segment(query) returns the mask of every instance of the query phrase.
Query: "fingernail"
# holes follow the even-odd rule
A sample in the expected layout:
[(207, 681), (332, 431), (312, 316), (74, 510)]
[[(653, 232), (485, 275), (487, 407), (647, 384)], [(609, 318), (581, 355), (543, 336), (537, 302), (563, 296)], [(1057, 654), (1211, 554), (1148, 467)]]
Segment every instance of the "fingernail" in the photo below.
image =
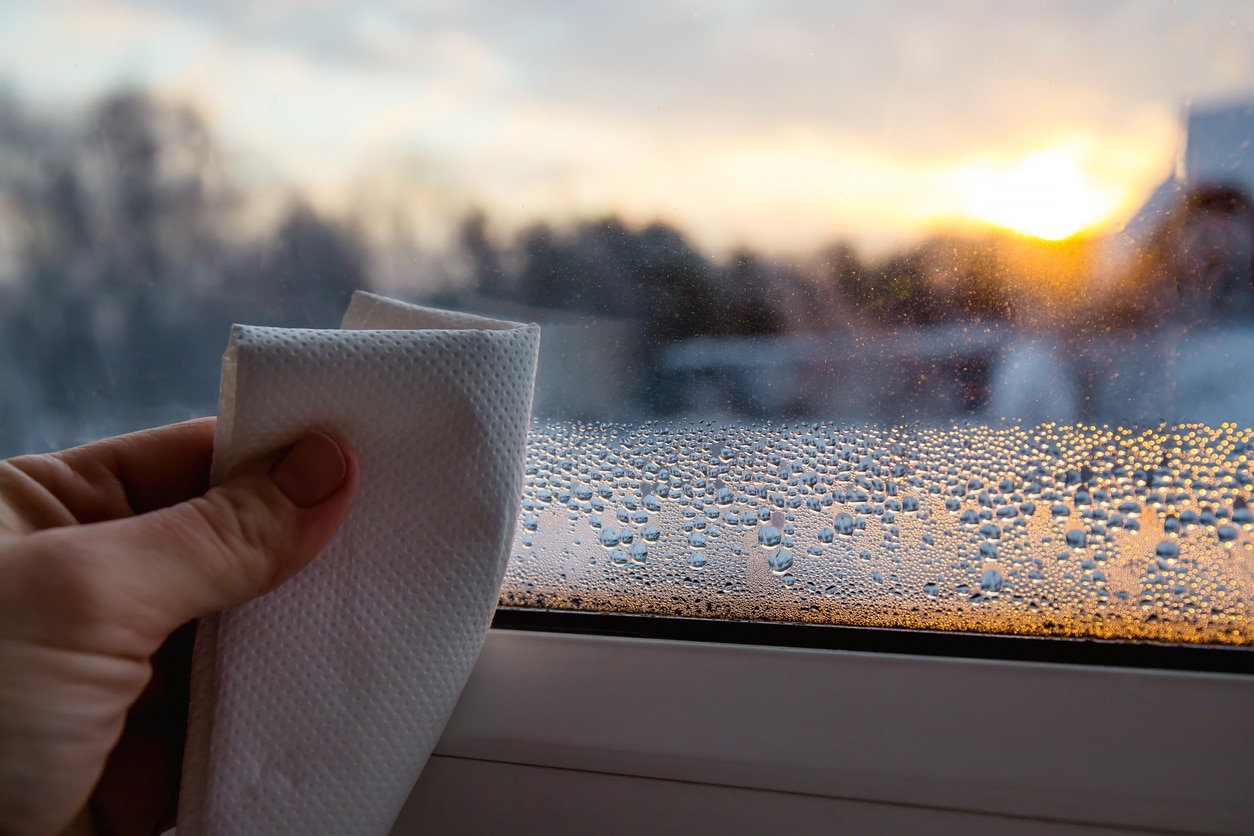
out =
[(299, 507), (308, 508), (321, 503), (337, 491), (347, 476), (348, 466), (343, 452), (334, 439), (324, 433), (316, 433), (305, 438), (295, 444), (270, 471), (271, 478), (286, 497)]

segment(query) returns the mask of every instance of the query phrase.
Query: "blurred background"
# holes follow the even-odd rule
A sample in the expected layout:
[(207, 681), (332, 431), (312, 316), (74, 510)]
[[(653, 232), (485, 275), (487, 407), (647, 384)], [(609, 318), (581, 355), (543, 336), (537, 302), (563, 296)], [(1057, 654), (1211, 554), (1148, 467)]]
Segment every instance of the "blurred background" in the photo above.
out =
[(665, 417), (946, 424), (1054, 421), (1140, 425), (1187, 421), (1254, 424), (1254, 6), (1247, 1), (738, 3), (673, 0), (604, 6), (563, 1), (177, 3), (173, 0), (7, 0), (0, 14), (0, 456), (40, 450), (215, 411), (219, 365), (231, 322), (334, 328), (353, 288), (543, 324), (537, 417), (634, 422)]

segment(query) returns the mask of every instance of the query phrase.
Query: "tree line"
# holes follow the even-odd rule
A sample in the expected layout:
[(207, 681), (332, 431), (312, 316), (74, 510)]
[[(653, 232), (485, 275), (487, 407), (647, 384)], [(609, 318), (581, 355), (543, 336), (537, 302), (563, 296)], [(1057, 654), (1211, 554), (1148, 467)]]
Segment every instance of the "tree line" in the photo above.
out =
[[(268, 223), (254, 223), (254, 197), (237, 178), (205, 121), (189, 108), (133, 91), (109, 95), (78, 115), (41, 118), (10, 97), (0, 97), (0, 363), (6, 395), (0, 407), (0, 454), (46, 449), (159, 421), (210, 413), (215, 407), (220, 355), (232, 321), (299, 327), (334, 327), (354, 288), (369, 288), (378, 247), (353, 219), (332, 219), (293, 195)], [(934, 237), (872, 261), (847, 244), (836, 244), (812, 256), (786, 261), (741, 248), (722, 260), (703, 254), (675, 227), (661, 222), (637, 227), (611, 216), (560, 227), (541, 222), (504, 238), (493, 235), (490, 217), (473, 211), (461, 221), (455, 243), (466, 275), (426, 294), (428, 301), (448, 301), (466, 293), (539, 308), (632, 320), (651, 350), (699, 337), (772, 336), (786, 333), (889, 329), (957, 322), (987, 324), (1064, 318), (1087, 304), (1088, 252), (996, 235)]]
[(266, 232), (249, 234), (236, 219), (244, 197), (220, 170), (219, 153), (204, 122), (189, 108), (159, 103), (140, 92), (124, 92), (107, 97), (78, 118), (40, 119), (10, 99), (0, 102), (0, 260), (7, 268), (0, 286), (0, 369), (6, 394), (0, 406), (0, 453), (47, 449), (152, 423), (214, 412), (221, 354), (231, 322), (251, 322), (299, 327), (335, 325), (353, 289), (368, 284), (369, 256), (354, 231), (294, 200)]

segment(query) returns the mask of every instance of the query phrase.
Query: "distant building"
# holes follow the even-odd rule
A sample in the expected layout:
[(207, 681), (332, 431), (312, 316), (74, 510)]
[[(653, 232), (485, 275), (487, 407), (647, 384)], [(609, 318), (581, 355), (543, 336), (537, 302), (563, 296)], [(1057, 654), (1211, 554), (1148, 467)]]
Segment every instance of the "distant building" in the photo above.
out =
[[(1241, 104), (1192, 108), (1186, 113), (1175, 171), (1151, 196), (1121, 234), (1112, 240), (1120, 269), (1108, 291), (1102, 329), (1074, 345), (1069, 360), (1075, 380), (1041, 387), (1050, 398), (1062, 390), (1079, 392), (1076, 418), (1092, 423), (1151, 424), (1161, 421), (1236, 421), (1246, 426), (1254, 424), (1254, 391), (1243, 384), (1254, 348), (1254, 101)], [(1007, 414), (1023, 413), (1030, 398), (1012, 396), (1026, 386), (1007, 372), (1000, 392), (994, 384), (994, 402), (1004, 401)]]
[(1193, 108), (1188, 113), (1185, 143), (1180, 174), (1185, 185), (1192, 187), (1211, 185), (1224, 185), (1241, 187), (1246, 193), (1254, 193), (1254, 102), (1239, 105), (1214, 108)]
[(1210, 186), (1227, 186), (1239, 188), (1247, 194), (1254, 195), (1254, 102), (1217, 106), (1192, 107), (1187, 110), (1184, 121), (1184, 131), (1174, 173), (1162, 183), (1125, 227), (1122, 243), (1130, 249), (1143, 244), (1162, 223), (1164, 219), (1180, 202), (1186, 192)]

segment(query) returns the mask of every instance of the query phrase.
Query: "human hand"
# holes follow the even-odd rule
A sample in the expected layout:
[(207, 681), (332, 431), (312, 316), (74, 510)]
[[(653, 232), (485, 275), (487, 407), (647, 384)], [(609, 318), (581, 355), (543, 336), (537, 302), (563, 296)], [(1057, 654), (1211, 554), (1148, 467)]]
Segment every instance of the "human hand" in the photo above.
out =
[(214, 419), (204, 419), (114, 438), (59, 453), (0, 461), (0, 834), (94, 833), (153, 834), (173, 824), (186, 719), (192, 619), (246, 602), (277, 586), (303, 568), (331, 538), (355, 501), (359, 480), (357, 461), (341, 440), (315, 433), (208, 490)]

